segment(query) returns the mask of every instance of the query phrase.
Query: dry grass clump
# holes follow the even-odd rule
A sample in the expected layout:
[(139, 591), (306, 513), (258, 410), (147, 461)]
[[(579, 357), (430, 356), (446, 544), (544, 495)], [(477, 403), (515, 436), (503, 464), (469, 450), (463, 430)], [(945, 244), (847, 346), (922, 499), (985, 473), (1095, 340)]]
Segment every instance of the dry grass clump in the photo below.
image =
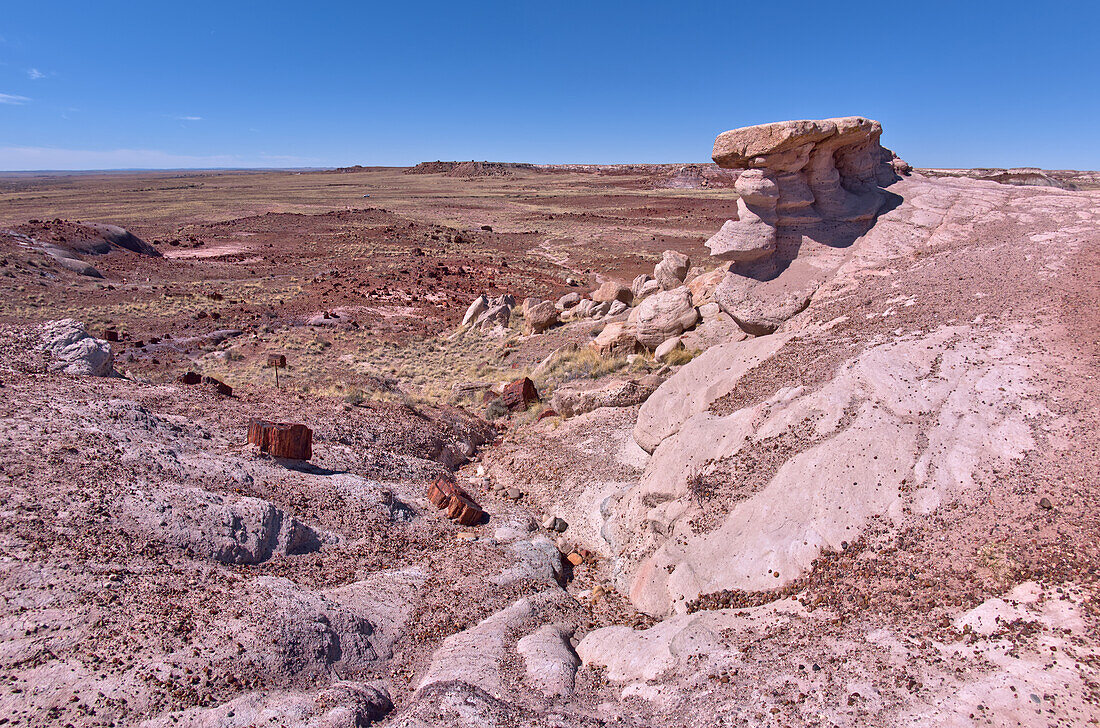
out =
[(699, 349), (693, 349), (689, 350), (684, 348), (679, 348), (665, 356), (664, 363), (670, 366), (679, 366), (687, 363), (703, 352)]

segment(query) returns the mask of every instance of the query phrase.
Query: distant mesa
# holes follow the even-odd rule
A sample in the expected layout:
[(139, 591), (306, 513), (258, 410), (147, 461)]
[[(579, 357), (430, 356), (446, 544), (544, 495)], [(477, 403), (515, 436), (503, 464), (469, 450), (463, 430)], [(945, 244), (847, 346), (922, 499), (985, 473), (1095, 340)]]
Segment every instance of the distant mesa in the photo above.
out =
[(478, 161), (444, 161), (422, 162), (406, 170), (404, 174), (441, 174), (448, 177), (463, 178), (490, 177), (497, 177), (508, 176), (518, 171), (525, 171), (536, 172), (541, 171), (539, 167), (533, 164)]

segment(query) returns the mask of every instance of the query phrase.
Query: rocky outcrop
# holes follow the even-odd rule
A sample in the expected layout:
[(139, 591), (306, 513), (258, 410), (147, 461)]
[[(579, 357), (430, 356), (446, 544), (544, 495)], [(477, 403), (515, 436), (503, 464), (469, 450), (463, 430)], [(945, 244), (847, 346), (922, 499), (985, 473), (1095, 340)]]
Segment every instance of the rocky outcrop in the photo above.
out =
[(636, 380), (627, 380), (615, 381), (597, 388), (574, 386), (564, 386), (555, 391), (551, 403), (552, 409), (564, 417), (570, 417), (604, 407), (628, 407), (644, 402), (661, 383), (661, 378), (652, 375)]
[(465, 326), (472, 324), (483, 314), (488, 310), (488, 298), (484, 295), (480, 295), (470, 304), (462, 320), (462, 325)]
[(879, 123), (859, 116), (810, 121), (788, 121), (736, 129), (717, 136), (712, 156), (721, 167), (744, 169), (734, 185), (739, 194), (736, 217), (726, 222), (707, 244), (713, 255), (732, 262), (727, 277), (714, 292), (714, 300), (748, 333), (758, 335), (770, 333), (807, 306), (821, 279), (791, 265), (808, 241), (836, 250), (844, 249), (868, 229), (888, 198), (882, 188), (898, 180), (898, 172), (907, 166), (879, 144), (882, 129)]
[(879, 211), (885, 199), (881, 188), (898, 179), (892, 164), (893, 154), (878, 144), (883, 129), (878, 122), (860, 117), (845, 117), (815, 121), (788, 121), (741, 128), (720, 134), (714, 143), (713, 158), (722, 168), (745, 169), (736, 183), (738, 193), (737, 218), (729, 221), (708, 243), (714, 256), (740, 262), (758, 261), (775, 253), (776, 227), (786, 225), (867, 221)]
[(532, 683), (544, 694), (551, 697), (568, 697), (574, 692), (575, 674), (580, 662), (570, 643), (571, 631), (559, 625), (546, 625), (519, 640), (517, 644), (517, 652), (523, 657), (527, 679)]
[(276, 555), (300, 554), (314, 551), (321, 546), (321, 535), (268, 501), (246, 496), (224, 496), (193, 488), (174, 491), (158, 491), (147, 496), (136, 496), (125, 503), (123, 510), (127, 520), (139, 529), (153, 533), (164, 542), (222, 563), (231, 564), (259, 564)]

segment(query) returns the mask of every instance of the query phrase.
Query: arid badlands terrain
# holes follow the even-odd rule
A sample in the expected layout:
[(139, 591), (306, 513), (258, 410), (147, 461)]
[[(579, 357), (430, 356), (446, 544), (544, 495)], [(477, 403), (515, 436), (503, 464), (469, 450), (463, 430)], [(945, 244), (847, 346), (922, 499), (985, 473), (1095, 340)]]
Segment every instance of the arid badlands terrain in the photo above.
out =
[[(880, 145), (878, 122), (850, 117), (748, 127), (717, 136), (712, 165), (567, 166), (434, 162), (407, 169), (0, 175), (0, 725), (19, 726), (1031, 726), (1095, 725), (1100, 715), (1100, 174), (1041, 170), (915, 170)], [(251, 420), (304, 425), (312, 431), (310, 452), (250, 442)]]

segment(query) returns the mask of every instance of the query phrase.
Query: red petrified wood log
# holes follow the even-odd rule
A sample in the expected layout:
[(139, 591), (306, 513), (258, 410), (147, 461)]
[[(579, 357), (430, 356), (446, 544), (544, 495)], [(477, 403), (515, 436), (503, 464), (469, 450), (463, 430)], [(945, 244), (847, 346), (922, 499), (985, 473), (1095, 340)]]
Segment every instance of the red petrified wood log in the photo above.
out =
[(505, 406), (514, 411), (520, 409), (526, 410), (530, 403), (535, 402), (539, 400), (539, 395), (532, 380), (527, 377), (514, 381), (505, 388), (502, 394), (502, 400)]
[(462, 525), (475, 525), (482, 519), (483, 511), (465, 491), (453, 481), (441, 476), (429, 487), (428, 496), (429, 500), (440, 509), (446, 508), (448, 517), (455, 520)]
[(300, 460), (309, 460), (312, 455), (312, 430), (302, 424), (275, 423), (254, 418), (249, 421), (248, 442), (258, 446), (262, 452), (266, 452), (275, 457)]

